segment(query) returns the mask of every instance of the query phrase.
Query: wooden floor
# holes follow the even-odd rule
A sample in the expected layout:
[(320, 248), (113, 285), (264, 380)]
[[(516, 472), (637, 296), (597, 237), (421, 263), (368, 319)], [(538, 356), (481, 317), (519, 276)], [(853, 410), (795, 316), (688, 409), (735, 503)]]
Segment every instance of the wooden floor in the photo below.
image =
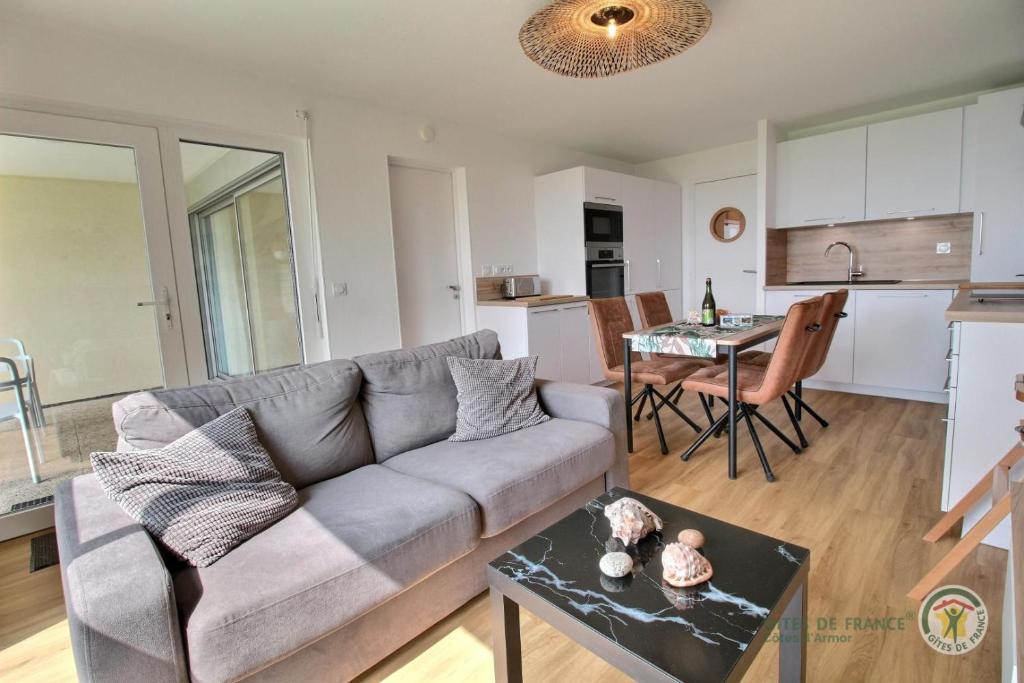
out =
[[(725, 440), (712, 441), (686, 464), (676, 457), (695, 435), (675, 418), (666, 420), (671, 455), (661, 456), (652, 423), (639, 425), (631, 468), (633, 489), (812, 549), (809, 610), (812, 639), (808, 646), (809, 681), (873, 681), (982, 682), (999, 680), (1001, 608), (1006, 552), (983, 546), (946, 580), (973, 588), (988, 605), (991, 627), (981, 647), (963, 656), (945, 656), (932, 651), (921, 638), (913, 618), (919, 605), (904, 597), (916, 580), (954, 544), (950, 537), (932, 547), (919, 539), (938, 517), (944, 434), (942, 406), (882, 398), (809, 391), (809, 401), (833, 422), (825, 431), (806, 419), (811, 447), (798, 457), (762, 429), (761, 433), (778, 481), (766, 483), (744, 429), (740, 434), (739, 479), (726, 480)], [(28, 541), (17, 539), (0, 545), (0, 681), (61, 681), (74, 679), (56, 567), (28, 575)], [(488, 603), (481, 595), (364, 676), (364, 681), (492, 681)], [(620, 681), (628, 679), (524, 611), (523, 640), (525, 680)], [(777, 646), (768, 643), (744, 680), (755, 682), (777, 680)], [(857, 629), (851, 619), (878, 620), (888, 617), (901, 618), (904, 630)], [(694, 417), (701, 413), (696, 401), (686, 396), (681, 404)], [(818, 630), (818, 621), (835, 618), (836, 630)], [(781, 409), (769, 408), (766, 413), (782, 425)]]

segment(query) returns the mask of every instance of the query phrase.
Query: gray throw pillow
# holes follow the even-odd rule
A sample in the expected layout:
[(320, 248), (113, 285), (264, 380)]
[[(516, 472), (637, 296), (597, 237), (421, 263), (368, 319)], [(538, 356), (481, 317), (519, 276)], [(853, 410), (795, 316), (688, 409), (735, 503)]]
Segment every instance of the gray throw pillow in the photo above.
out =
[(239, 407), (197, 428), (162, 448), (127, 452), (96, 452), (91, 455), (92, 465), (107, 495), (173, 553), (194, 566), (207, 567), (235, 547), (289, 513), (297, 504), (297, 493), (291, 485), (284, 482), (258, 437), (247, 409)]
[(454, 442), (486, 439), (536, 425), (551, 419), (540, 409), (534, 387), (537, 356), (509, 360), (483, 360), (449, 357), (447, 361), (457, 390), (456, 432), (447, 439)]

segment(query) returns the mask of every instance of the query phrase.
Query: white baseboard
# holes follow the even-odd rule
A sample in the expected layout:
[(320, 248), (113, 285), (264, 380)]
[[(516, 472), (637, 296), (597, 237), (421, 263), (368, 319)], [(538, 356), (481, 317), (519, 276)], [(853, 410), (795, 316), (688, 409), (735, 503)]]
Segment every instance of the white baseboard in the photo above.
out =
[(927, 402), (942, 404), (947, 404), (949, 397), (945, 392), (929, 392), (862, 385), (814, 380), (807, 380), (802, 383), (805, 388), (858, 394)]
[(9, 514), (0, 518), (0, 542), (4, 541), (54, 526), (54, 516), (53, 505), (49, 504), (21, 512)]

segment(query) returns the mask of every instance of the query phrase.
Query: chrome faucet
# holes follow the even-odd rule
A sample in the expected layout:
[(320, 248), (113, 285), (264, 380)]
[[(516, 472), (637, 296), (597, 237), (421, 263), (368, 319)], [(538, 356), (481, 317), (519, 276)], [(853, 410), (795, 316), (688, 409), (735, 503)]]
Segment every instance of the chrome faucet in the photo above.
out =
[(854, 250), (847, 242), (841, 241), (837, 241), (828, 245), (823, 255), (827, 257), (833, 248), (833, 247), (840, 246), (846, 247), (849, 253), (848, 278), (848, 282), (852, 283), (854, 277), (859, 277), (864, 275), (864, 273), (861, 269), (855, 270), (853, 266), (854, 256)]

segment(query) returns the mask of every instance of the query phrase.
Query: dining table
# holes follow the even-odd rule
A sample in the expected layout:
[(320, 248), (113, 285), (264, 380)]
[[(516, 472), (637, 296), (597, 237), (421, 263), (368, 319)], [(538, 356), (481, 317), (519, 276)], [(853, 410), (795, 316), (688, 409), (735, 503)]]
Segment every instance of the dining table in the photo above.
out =
[(753, 315), (751, 325), (743, 327), (704, 326), (698, 323), (679, 321), (623, 333), (624, 353), (624, 394), (627, 408), (626, 414), (627, 447), (629, 452), (633, 451), (633, 422), (629, 408), (633, 403), (631, 362), (633, 352), (709, 359), (719, 362), (724, 356), (728, 369), (728, 477), (735, 480), (737, 473), (736, 440), (737, 394), (737, 369), (739, 353), (778, 336), (782, 328), (785, 316), (779, 315)]

